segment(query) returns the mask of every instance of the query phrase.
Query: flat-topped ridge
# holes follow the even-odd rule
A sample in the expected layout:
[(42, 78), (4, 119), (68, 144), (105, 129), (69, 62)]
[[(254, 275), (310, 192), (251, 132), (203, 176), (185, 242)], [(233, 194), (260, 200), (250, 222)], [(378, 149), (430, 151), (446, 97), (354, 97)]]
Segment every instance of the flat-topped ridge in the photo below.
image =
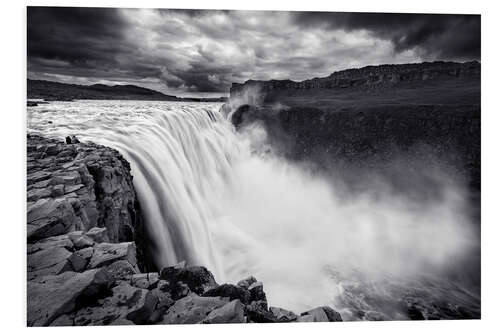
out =
[(391, 65), (368, 66), (360, 68), (342, 70), (333, 73), (327, 77), (310, 79), (298, 82), (290, 80), (271, 80), (265, 81), (253, 80), (249, 80), (242, 84), (238, 83), (233, 83), (230, 91), (231, 99), (244, 93), (247, 88), (257, 88), (263, 92), (274, 90), (301, 89), (324, 89), (347, 88), (371, 88), (396, 85), (401, 82), (424, 81), (442, 79), (442, 80), (453, 79), (480, 79), (480, 63), (476, 61), (462, 63), (437, 61), (431, 62)]

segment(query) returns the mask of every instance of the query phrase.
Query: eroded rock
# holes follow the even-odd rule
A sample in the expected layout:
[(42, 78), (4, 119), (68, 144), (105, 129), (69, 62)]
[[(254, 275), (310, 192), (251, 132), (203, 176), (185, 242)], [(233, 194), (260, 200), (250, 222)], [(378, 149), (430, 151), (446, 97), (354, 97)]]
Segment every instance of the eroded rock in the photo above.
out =
[(139, 288), (147, 289), (151, 289), (156, 287), (158, 283), (159, 279), (159, 274), (157, 273), (143, 273), (139, 274), (134, 274), (131, 278), (131, 284)]
[(322, 307), (318, 307), (307, 311), (302, 313), (301, 316), (296, 321), (303, 322), (325, 322), (342, 321), (341, 315), (337, 312), (329, 307), (324, 306)]
[(269, 311), (281, 322), (288, 322), (297, 320), (298, 316), (294, 313), (285, 309), (279, 307), (275, 307), (271, 306), (270, 308), (269, 306)]
[(175, 291), (175, 286), (178, 286), (178, 282), (186, 284), (189, 289), (199, 295), (201, 295), (208, 290), (216, 286), (217, 284), (211, 272), (204, 267), (200, 266), (194, 266), (183, 268), (173, 266), (161, 269), (160, 278), (161, 279), (169, 283), (165, 287), (167, 291)]
[(213, 296), (228, 297), (231, 301), (236, 299), (240, 300), (244, 304), (250, 304), (251, 294), (247, 289), (229, 284), (222, 284), (206, 291), (202, 296)]
[(121, 260), (125, 260), (129, 262), (132, 266), (136, 266), (136, 253), (135, 244), (132, 242), (125, 243), (102, 243), (94, 245), (94, 251), (91, 259), (89, 264), (89, 268), (93, 268), (100, 267), (104, 265), (108, 265), (115, 261)]
[(41, 250), (32, 254), (28, 255), (28, 280), (31, 280), (37, 277), (47, 275), (56, 275), (71, 269), (68, 265), (67, 259), (73, 254), (67, 250), (63, 247), (54, 247)]
[(239, 299), (236, 299), (210, 312), (207, 317), (203, 321), (203, 323), (211, 324), (226, 323), (245, 323), (246, 319), (244, 313), (244, 307)]
[(205, 319), (208, 314), (215, 309), (220, 307), (228, 303), (228, 300), (220, 297), (201, 297), (195, 294), (191, 294), (177, 301), (169, 308), (164, 317), (162, 323), (167, 324), (193, 324), (198, 323)]
[[(150, 266), (143, 253), (146, 249), (144, 227), (140, 208), (132, 182), (129, 163), (115, 150), (91, 143), (81, 143), (72, 136), (70, 145), (58, 140), (46, 138), (36, 135), (28, 134), (27, 139), (28, 164), (27, 175), (28, 193), (27, 197), (28, 205), (28, 242), (32, 243), (45, 238), (61, 235), (77, 230), (88, 231), (87, 236), (96, 243), (136, 242), (137, 254), (140, 258), (138, 266)], [(85, 237), (79, 241), (79, 248), (92, 246)]]
[(80, 303), (84, 303), (88, 299), (97, 299), (102, 291), (107, 289), (112, 282), (109, 276), (102, 270), (90, 270), (82, 273), (66, 272), (59, 275), (50, 276), (46, 276), (28, 282), (27, 290), (28, 294), (28, 316), (27, 320), (29, 326), (44, 326), (48, 325), (57, 317), (63, 314), (70, 313), (79, 307)]

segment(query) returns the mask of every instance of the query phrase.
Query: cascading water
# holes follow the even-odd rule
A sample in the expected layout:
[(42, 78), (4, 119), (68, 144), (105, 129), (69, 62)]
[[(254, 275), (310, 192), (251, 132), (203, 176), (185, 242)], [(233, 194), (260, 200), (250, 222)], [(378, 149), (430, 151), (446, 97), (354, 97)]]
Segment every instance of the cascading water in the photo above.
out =
[(479, 308), (479, 291), (447, 281), (450, 268), (463, 267), (479, 242), (477, 230), (470, 226), (460, 188), (449, 182), (443, 185), (443, 196), (436, 202), (410, 202), (379, 189), (373, 193), (365, 193), (347, 201), (329, 182), (305, 169), (263, 151), (267, 151), (265, 131), (256, 124), (239, 134), (219, 112), (220, 104), (196, 103), (117, 101), (78, 101), (70, 103), (57, 102), (28, 109), (28, 131), (61, 138), (74, 133), (82, 141), (87, 140), (115, 148), (130, 162), (135, 185), (145, 216), (155, 255), (154, 260), (159, 268), (183, 260), (208, 267), (220, 282), (234, 282), (251, 274), (263, 281), (270, 304), (300, 311), (319, 305), (333, 305), (347, 319), (389, 319), (408, 318), (399, 301), (425, 291), (440, 300), (441, 296), (458, 300), (472, 311)]
[(154, 242), (155, 262), (158, 267), (164, 267), (185, 260), (191, 264), (204, 265), (221, 277), (224, 277), (213, 248), (208, 222), (217, 218), (217, 208), (223, 192), (231, 183), (231, 164), (238, 158), (240, 149), (233, 130), (217, 111), (219, 105), (188, 105), (179, 103), (95, 102), (77, 102), (52, 104), (29, 115), (29, 127), (46, 135), (62, 138), (69, 133), (77, 135), (82, 141), (91, 141), (117, 149), (130, 162), (135, 186), (146, 218), (148, 231)]

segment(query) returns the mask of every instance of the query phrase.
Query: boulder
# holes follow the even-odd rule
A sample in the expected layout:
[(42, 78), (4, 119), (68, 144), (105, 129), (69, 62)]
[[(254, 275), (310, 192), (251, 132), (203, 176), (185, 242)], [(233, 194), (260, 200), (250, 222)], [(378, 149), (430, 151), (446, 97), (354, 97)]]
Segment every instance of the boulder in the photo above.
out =
[(279, 322), (279, 320), (275, 317), (273, 313), (268, 310), (266, 309), (268, 308), (261, 306), (263, 305), (258, 303), (260, 302), (252, 302), (251, 304), (246, 306), (246, 310), (245, 312), (250, 322), (261, 323), (268, 323)]
[(228, 299), (217, 297), (201, 297), (195, 294), (191, 294), (181, 299), (176, 301), (168, 310), (164, 316), (162, 323), (165, 324), (194, 324), (203, 321), (211, 311), (228, 303)]
[(147, 289), (151, 289), (156, 288), (159, 279), (157, 278), (159, 277), (158, 273), (142, 273), (140, 274), (136, 274), (132, 275), (131, 280), (131, 284), (139, 288)]
[(84, 271), (84, 273), (66, 272), (59, 275), (49, 276), (45, 276), (28, 282), (27, 289), (28, 299), (27, 320), (28, 326), (45, 326), (50, 324), (54, 319), (63, 314), (70, 313), (75, 310), (88, 299), (98, 299), (101, 294), (111, 285), (112, 281), (108, 275), (102, 270), (95, 270)]
[(51, 196), (52, 192), (53, 191), (49, 188), (45, 187), (46, 188), (33, 188), (27, 192), (27, 200), (35, 202), (42, 198), (46, 198)]
[(94, 242), (99, 243), (106, 243), (110, 242), (107, 232), (107, 229), (105, 228), (94, 227), (90, 229), (90, 230), (86, 232), (86, 236), (90, 237)]
[(130, 281), (131, 275), (138, 273), (137, 268), (131, 265), (129, 261), (125, 260), (118, 260), (103, 268), (106, 272), (109, 275), (115, 280)]
[(138, 303), (140, 297), (145, 297), (147, 291), (143, 290), (143, 289), (132, 286), (128, 282), (120, 281), (116, 287), (112, 288), (112, 296), (108, 298), (103, 302), (105, 306), (113, 305), (114, 306), (126, 306), (129, 308), (135, 307)]
[(335, 311), (335, 310), (328, 306), (323, 306), (321, 307), (326, 314), (330, 322), (339, 322), (343, 321), (341, 316), (339, 312)]
[(279, 307), (275, 307), (271, 306), (270, 308), (269, 306), (269, 310), (273, 315), (275, 317), (281, 322), (286, 322), (295, 321), (298, 317), (295, 313)]
[(237, 283), (237, 286), (248, 289), (253, 283), (257, 282), (256, 278), (252, 276), (250, 276), (242, 280)]
[(179, 286), (178, 282), (181, 282), (187, 285), (190, 290), (200, 295), (217, 285), (213, 276), (205, 267), (199, 266), (180, 268), (172, 266), (161, 269), (160, 279), (164, 280), (169, 283), (164, 286), (164, 291), (175, 291), (174, 289)]
[(66, 235), (55, 236), (42, 239), (36, 243), (28, 244), (27, 247), (28, 254), (30, 254), (38, 251), (43, 250), (49, 249), (57, 247), (61, 247), (71, 251), (73, 250), (73, 242), (69, 239), (68, 235), (64, 234)]
[(69, 231), (73, 227), (80, 224), (79, 219), (70, 203), (63, 198), (54, 199), (50, 198), (39, 199), (34, 205), (28, 205), (27, 219), (28, 223), (27, 230), (28, 241), (30, 242), (49, 237), (63, 234)]
[(310, 310), (301, 314), (301, 318), (300, 318), (299, 317), (299, 321), (303, 321), (300, 319), (302, 318), (309, 318), (308, 316), (310, 316), (311, 321), (316, 322), (327, 322), (329, 321), (328, 317), (322, 308), (316, 308), (311, 310)]
[(259, 280), (248, 287), (248, 291), (250, 292), (250, 302), (258, 302), (262, 304), (267, 308), (267, 298), (265, 293), (263, 289), (263, 284)]
[(192, 292), (191, 291), (187, 284), (181, 281), (177, 281), (173, 283), (167, 283), (166, 286), (169, 286), (166, 289), (164, 284), (162, 289), (162, 291), (166, 291), (171, 295), (174, 300), (177, 300), (186, 296), (190, 294)]
[(147, 291), (146, 295), (145, 295), (144, 299), (139, 299), (142, 301), (140, 305), (136, 309), (132, 311), (127, 314), (126, 318), (136, 324), (146, 324), (151, 323), (150, 317), (151, 317), (159, 301), (158, 293), (150, 291)]
[(76, 136), (74, 135), (70, 135), (72, 136), (66, 136), (65, 140), (66, 142), (66, 144), (76, 144), (80, 143), (80, 142)]
[(58, 184), (60, 185), (53, 186), (52, 189), (51, 193), (52, 197), (58, 197), (64, 195), (65, 191), (64, 190), (64, 185), (62, 184)]
[(206, 291), (202, 296), (213, 296), (228, 297), (231, 301), (236, 299), (240, 300), (244, 304), (249, 304), (250, 302), (251, 294), (248, 290), (241, 287), (229, 284), (222, 284)]
[(42, 170), (41, 170), (27, 174), (27, 183), (28, 185), (32, 185), (37, 183), (41, 183), (39, 188), (47, 186), (52, 175), (52, 173), (48, 171)]
[[(317, 321), (313, 315), (302, 315), (298, 317), (296, 321), (299, 322), (313, 322)], [(324, 319), (323, 321), (325, 321)]]
[(110, 325), (121, 319), (125, 319), (132, 324), (135, 324), (131, 320), (126, 318), (128, 315), (144, 307), (146, 303), (147, 291), (131, 286), (127, 283), (122, 281), (112, 289), (112, 296), (103, 299), (98, 306), (87, 307), (83, 308), (76, 312), (74, 320), (75, 325), (81, 326), (92, 325)]
[(244, 311), (244, 307), (239, 299), (236, 299), (210, 312), (207, 317), (202, 322), (208, 324), (227, 323), (245, 323), (246, 321)]
[(93, 246), (94, 244), (94, 240), (86, 235), (80, 235), (82, 236), (72, 238), (73, 244), (76, 249), (81, 249)]
[(173, 299), (169, 296), (171, 295), (163, 292), (158, 289), (153, 289), (151, 292), (155, 294), (158, 298), (158, 302), (155, 309), (151, 315), (149, 319), (150, 323), (157, 323), (163, 320), (164, 313), (175, 303)]
[(88, 247), (77, 251), (72, 254), (68, 259), (68, 260), (72, 267), (74, 271), (79, 272), (83, 271), (87, 266), (93, 254), (93, 249), (92, 247)]
[(136, 258), (136, 253), (135, 244), (132, 242), (127, 242), (125, 243), (102, 243), (94, 245), (94, 252), (89, 264), (89, 267), (92, 268), (100, 267), (104, 265), (108, 265), (113, 262), (119, 260), (124, 260), (128, 261), (131, 265), (135, 267), (137, 263)]
[(73, 254), (67, 250), (63, 247), (53, 247), (42, 250), (36, 252), (32, 254), (28, 255), (28, 280), (31, 280), (39, 276), (48, 275), (55, 275), (71, 269), (69, 265), (67, 259)]
[(326, 306), (318, 307), (308, 311), (302, 313), (300, 317), (296, 320), (302, 322), (302, 321), (309, 322), (327, 322), (342, 321), (341, 315), (337, 312), (331, 308)]
[[(74, 192), (79, 190), (86, 187), (84, 186), (86, 185), (80, 184), (76, 185), (66, 185), (64, 188), (64, 193), (66, 194)], [(62, 166), (65, 167), (69, 167), (75, 164), (73, 163), (69, 163)]]
[[(98, 306), (100, 307), (86, 307), (78, 311), (75, 316), (74, 321), (74, 326), (87, 326), (106, 325), (110, 325), (116, 321), (126, 316), (122, 308), (110, 306), (106, 307)], [(128, 322), (132, 325), (135, 324), (132, 322)]]

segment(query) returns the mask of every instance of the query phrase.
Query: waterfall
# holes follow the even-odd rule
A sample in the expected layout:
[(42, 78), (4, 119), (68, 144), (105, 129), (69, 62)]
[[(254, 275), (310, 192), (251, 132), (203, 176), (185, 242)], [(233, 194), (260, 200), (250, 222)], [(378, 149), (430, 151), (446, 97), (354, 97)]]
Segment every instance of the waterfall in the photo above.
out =
[(217, 201), (221, 199), (223, 191), (229, 186), (232, 179), (231, 164), (238, 158), (239, 148), (233, 130), (222, 118), (220, 114), (211, 110), (196, 112), (179, 109), (164, 113), (158, 116), (155, 122), (137, 132), (132, 136), (127, 136), (125, 141), (114, 145), (130, 163), (133, 171), (134, 181), (147, 222), (147, 227), (156, 248), (155, 262), (158, 267), (164, 267), (185, 259), (189, 264), (206, 266), (220, 276), (224, 275), (214, 251), (208, 227), (208, 222), (216, 219), (219, 213)]
[[(266, 131), (256, 123), (238, 133), (219, 112), (220, 104), (198, 103), (116, 101), (78, 101), (69, 103), (59, 102), (32, 108), (28, 115), (28, 131), (61, 138), (74, 133), (82, 141), (91, 141), (118, 149), (130, 163), (135, 186), (145, 217), (154, 252), (154, 261), (159, 268), (185, 260), (192, 265), (203, 265), (213, 272), (219, 282), (234, 282), (249, 275), (254, 275), (263, 282), (270, 303), (300, 312), (319, 305), (333, 305), (347, 319), (356, 317), (359, 312), (376, 311), (387, 318), (407, 318), (399, 302), (411, 286), (418, 289), (424, 281), (432, 281), (436, 294), (448, 296), (455, 287), (447, 282), (448, 270), (453, 267), (463, 270), (480, 237), (468, 221), (463, 193), (458, 185), (444, 181), (441, 196), (434, 201), (417, 202), (395, 195), (382, 186), (345, 200), (344, 195), (333, 184), (332, 180), (278, 157), (266, 147)], [(438, 178), (446, 179), (446, 174), (439, 174)]]
[(155, 255), (154, 261), (157, 267), (165, 267), (184, 260), (193, 265), (204, 265), (221, 278), (225, 278), (214, 249), (208, 226), (209, 221), (213, 221), (220, 214), (218, 202), (226, 189), (232, 185), (232, 164), (238, 157), (241, 149), (232, 127), (218, 111), (219, 105), (213, 104), (187, 105), (183, 103), (166, 104), (150, 102), (140, 103), (116, 102), (96, 103), (79, 102), (51, 105), (30, 117), (28, 127), (43, 134), (59, 137), (74, 133), (83, 141), (88, 140), (117, 149), (130, 163), (135, 186), (147, 223), (146, 227), (151, 239)]

